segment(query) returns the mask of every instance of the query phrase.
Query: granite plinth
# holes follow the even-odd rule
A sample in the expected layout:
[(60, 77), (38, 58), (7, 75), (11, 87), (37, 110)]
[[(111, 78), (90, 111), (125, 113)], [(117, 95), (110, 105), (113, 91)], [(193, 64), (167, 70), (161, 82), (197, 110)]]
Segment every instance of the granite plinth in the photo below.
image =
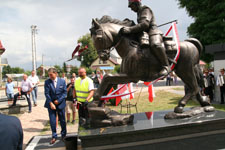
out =
[(219, 111), (210, 112), (201, 114), (190, 118), (183, 119), (179, 119), (165, 120), (164, 115), (173, 110), (163, 111), (140, 113), (134, 114), (134, 120), (132, 125), (123, 126), (92, 129), (86, 129), (79, 127), (78, 137), (81, 141), (81, 145), (84, 150), (109, 149), (117, 149), (122, 150), (129, 149), (182, 149), (210, 149), (220, 149), (225, 148), (225, 112)]

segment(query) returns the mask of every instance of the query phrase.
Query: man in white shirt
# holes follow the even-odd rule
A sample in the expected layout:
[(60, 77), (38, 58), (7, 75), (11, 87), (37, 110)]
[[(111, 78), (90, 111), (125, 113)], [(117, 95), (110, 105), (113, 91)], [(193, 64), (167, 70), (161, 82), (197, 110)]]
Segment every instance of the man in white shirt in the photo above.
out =
[(27, 75), (25, 74), (23, 75), (23, 79), (21, 85), (21, 86), (18, 93), (14, 95), (14, 100), (12, 105), (10, 106), (16, 106), (16, 102), (19, 95), (20, 96), (25, 95), (26, 98), (29, 106), (29, 111), (27, 112), (31, 113), (31, 105), (30, 98), (30, 94), (32, 90), (32, 86), (33, 87), (31, 82), (29, 82), (31, 81), (27, 79)]
[(225, 74), (225, 69), (221, 69), (220, 71), (221, 73), (217, 78), (217, 86), (220, 86), (221, 100), (221, 104), (224, 104), (224, 100), (225, 90), (225, 76), (224, 72)]
[(32, 94), (32, 98), (34, 103), (34, 106), (37, 106), (37, 99), (38, 85), (40, 82), (38, 76), (37, 76), (35, 71), (33, 70), (31, 74), (32, 75), (28, 77), (28, 80), (30, 80), (32, 84), (33, 89), (31, 93)]

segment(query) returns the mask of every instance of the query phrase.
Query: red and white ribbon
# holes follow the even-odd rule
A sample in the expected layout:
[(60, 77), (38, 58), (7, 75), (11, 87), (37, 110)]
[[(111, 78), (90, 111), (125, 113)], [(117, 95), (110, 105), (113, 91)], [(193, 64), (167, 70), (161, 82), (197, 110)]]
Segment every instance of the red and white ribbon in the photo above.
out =
[[(176, 25), (176, 22), (173, 22), (169, 29), (165, 35), (165, 36), (169, 36), (168, 35), (171, 31), (173, 28), (173, 33), (176, 45), (177, 51), (176, 55), (174, 59), (175, 62), (177, 62), (179, 58), (180, 54), (180, 45), (178, 33)], [(171, 70), (173, 70), (175, 66), (175, 65), (173, 62), (171, 65)]]
[[(179, 58), (180, 54), (180, 44), (179, 40), (178, 33), (176, 25), (176, 21), (175, 23), (174, 21), (166, 33), (165, 36), (169, 36), (168, 35), (171, 31), (173, 28), (173, 33), (176, 45), (177, 51), (176, 55), (174, 59), (175, 62), (177, 62)], [(149, 86), (155, 83), (161, 79), (165, 77), (163, 76), (162, 76), (158, 78), (157, 79), (151, 82), (149, 82), (148, 86)], [(172, 71), (174, 69), (175, 65), (173, 62), (170, 67)]]

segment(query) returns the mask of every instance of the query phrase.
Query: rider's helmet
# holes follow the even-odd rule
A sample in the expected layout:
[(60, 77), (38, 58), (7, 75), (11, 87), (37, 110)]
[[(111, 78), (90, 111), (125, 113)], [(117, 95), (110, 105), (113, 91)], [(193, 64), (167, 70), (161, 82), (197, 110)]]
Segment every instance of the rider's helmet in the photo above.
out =
[(128, 0), (128, 7), (132, 6), (131, 5), (131, 4), (136, 3), (140, 3), (142, 1), (140, 0)]

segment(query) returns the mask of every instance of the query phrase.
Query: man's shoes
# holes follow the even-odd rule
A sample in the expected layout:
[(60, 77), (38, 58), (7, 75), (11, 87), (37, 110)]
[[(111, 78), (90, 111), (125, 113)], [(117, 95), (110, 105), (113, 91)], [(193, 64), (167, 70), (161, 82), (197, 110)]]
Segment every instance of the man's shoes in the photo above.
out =
[(17, 106), (15, 105), (17, 104), (13, 104), (8, 107), (10, 108)]
[(67, 120), (67, 124), (71, 121)]
[(36, 105), (38, 104), (34, 104), (34, 107), (38, 106)]
[(33, 111), (29, 110), (28, 113), (31, 113)]
[(75, 124), (75, 120), (71, 120), (73, 121), (70, 123)]
[(61, 139), (64, 143), (65, 141), (65, 137), (67, 136), (62, 136)]
[(56, 142), (56, 138), (52, 138), (50, 142), (51, 145), (55, 143)]

